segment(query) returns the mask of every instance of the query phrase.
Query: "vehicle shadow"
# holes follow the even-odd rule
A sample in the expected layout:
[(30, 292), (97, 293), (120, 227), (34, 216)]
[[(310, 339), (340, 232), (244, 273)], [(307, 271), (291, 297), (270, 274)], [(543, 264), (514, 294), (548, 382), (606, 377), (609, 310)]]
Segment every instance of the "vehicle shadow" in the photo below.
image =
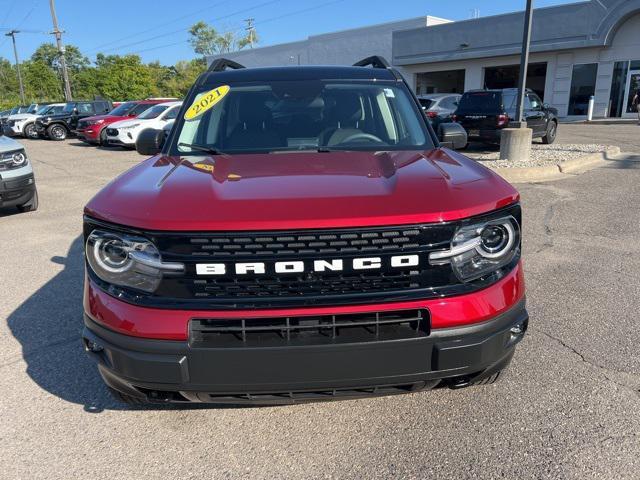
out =
[(77, 140), (72, 139), (67, 141), (67, 144), (73, 147), (89, 148), (102, 150), (105, 151), (126, 151), (127, 149), (117, 146), (105, 146), (90, 144)]
[(81, 340), (82, 324), (82, 297), (84, 265), (82, 236), (78, 236), (71, 244), (66, 257), (52, 257), (51, 262), (64, 266), (63, 270), (32, 295), (14, 311), (9, 316), (7, 320), (10, 331), (22, 346), (22, 356), (27, 365), (26, 372), (37, 385), (52, 394), (66, 401), (83, 405), (85, 412), (98, 413), (107, 409), (114, 410), (210, 408), (206, 405), (144, 405), (140, 407), (127, 406), (113, 399), (99, 376), (96, 366), (85, 354)]

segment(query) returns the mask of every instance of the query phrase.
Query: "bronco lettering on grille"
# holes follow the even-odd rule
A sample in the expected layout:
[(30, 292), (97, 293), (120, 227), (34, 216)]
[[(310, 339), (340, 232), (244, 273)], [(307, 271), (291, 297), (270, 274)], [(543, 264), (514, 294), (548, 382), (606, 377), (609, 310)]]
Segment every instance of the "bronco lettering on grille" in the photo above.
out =
[(304, 261), (281, 261), (270, 263), (261, 262), (221, 263), (202, 263), (196, 264), (196, 274), (201, 275), (223, 275), (233, 273), (238, 275), (253, 274), (265, 274), (271, 272), (278, 274), (285, 274), (311, 272), (345, 271), (345, 263), (350, 262), (348, 266), (353, 270), (378, 270), (384, 268), (403, 268), (416, 266), (420, 265), (420, 255), (415, 254), (411, 255), (397, 255), (384, 258), (378, 257), (355, 258), (349, 261), (339, 259)]

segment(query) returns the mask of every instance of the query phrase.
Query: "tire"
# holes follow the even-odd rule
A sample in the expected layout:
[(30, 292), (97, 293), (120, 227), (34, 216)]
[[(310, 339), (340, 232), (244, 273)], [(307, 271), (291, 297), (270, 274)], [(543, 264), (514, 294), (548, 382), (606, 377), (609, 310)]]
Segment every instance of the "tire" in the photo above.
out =
[(103, 128), (100, 133), (99, 138), (99, 146), (103, 146), (103, 147), (108, 145), (107, 142), (106, 128)]
[(37, 139), (39, 136), (34, 123), (26, 124), (23, 130), (23, 134), (25, 138), (33, 139)]
[(47, 128), (47, 134), (50, 139), (57, 141), (62, 141), (66, 139), (68, 135), (67, 128), (60, 124), (53, 124)]
[(123, 393), (108, 386), (108, 388), (113, 398), (118, 401), (125, 404), (138, 406), (147, 404), (148, 402), (144, 399), (136, 397), (131, 396)]
[(547, 128), (546, 135), (542, 137), (542, 143), (545, 144), (550, 144), (554, 143), (555, 140), (557, 135), (557, 129), (558, 125), (557, 121), (553, 120), (548, 123)]
[(17, 207), (20, 212), (23, 213), (36, 211), (38, 208), (39, 203), (37, 189), (34, 193), (33, 197), (26, 203)]

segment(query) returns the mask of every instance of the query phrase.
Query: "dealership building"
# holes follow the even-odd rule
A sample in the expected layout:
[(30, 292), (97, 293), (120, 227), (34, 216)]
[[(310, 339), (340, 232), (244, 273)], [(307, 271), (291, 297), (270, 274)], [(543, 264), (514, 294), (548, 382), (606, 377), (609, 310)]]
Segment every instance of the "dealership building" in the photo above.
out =
[[(440, 18), (428, 16), (309, 37), (301, 41), (240, 51), (223, 55), (247, 66), (349, 64), (373, 54), (385, 56), (401, 71), (418, 94), (460, 92), (472, 89), (516, 87), (517, 83), (524, 17), (524, 11), (455, 22)], [(531, 49), (527, 86), (538, 92), (545, 102), (557, 108), (561, 117), (580, 119), (586, 116), (589, 99), (593, 94), (595, 101), (594, 117), (633, 117), (631, 102), (634, 91), (640, 87), (640, 0), (593, 0), (559, 6), (536, 9), (533, 15)]]

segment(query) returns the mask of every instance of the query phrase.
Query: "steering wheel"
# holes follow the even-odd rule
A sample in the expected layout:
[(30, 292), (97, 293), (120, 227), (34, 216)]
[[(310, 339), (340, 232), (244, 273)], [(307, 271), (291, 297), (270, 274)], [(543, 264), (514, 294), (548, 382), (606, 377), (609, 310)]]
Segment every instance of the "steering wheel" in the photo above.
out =
[(380, 143), (384, 143), (380, 138), (372, 134), (366, 133), (360, 132), (362, 133), (355, 133), (347, 137), (340, 142), (340, 144), (343, 144), (356, 141), (366, 141)]

